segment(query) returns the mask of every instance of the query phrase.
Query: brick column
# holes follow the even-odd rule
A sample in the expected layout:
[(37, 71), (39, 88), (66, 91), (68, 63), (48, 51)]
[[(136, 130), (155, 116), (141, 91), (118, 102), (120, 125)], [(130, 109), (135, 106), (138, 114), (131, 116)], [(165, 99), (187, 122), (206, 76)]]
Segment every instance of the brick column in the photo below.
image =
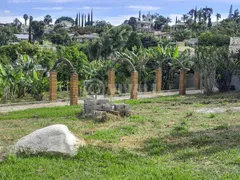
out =
[(136, 72), (132, 72), (131, 75), (131, 97), (129, 98), (133, 99), (137, 99), (138, 93), (138, 72), (134, 71)]
[(179, 95), (186, 95), (186, 80), (187, 70), (183, 69), (181, 69), (180, 74), (179, 89)]
[(49, 99), (50, 101), (54, 101), (57, 100), (57, 72), (55, 71), (50, 71), (49, 84), (50, 95)]
[(70, 105), (77, 105), (78, 103), (78, 75), (77, 73), (73, 73), (72, 75), (71, 73), (71, 77), (70, 92)]
[(162, 68), (157, 68), (156, 71), (156, 92), (160, 93), (162, 88)]
[(194, 81), (195, 89), (200, 90), (200, 73), (196, 71), (194, 73)]
[(115, 73), (113, 69), (109, 69), (108, 72), (108, 95), (113, 96), (115, 95)]

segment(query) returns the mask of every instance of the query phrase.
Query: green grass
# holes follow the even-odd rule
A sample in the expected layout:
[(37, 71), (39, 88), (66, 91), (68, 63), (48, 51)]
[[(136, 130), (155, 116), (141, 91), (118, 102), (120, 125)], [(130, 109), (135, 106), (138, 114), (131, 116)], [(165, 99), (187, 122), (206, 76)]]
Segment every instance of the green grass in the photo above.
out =
[[(132, 115), (127, 118), (120, 118), (115, 121), (107, 121), (103, 123), (98, 123), (93, 120), (80, 118), (78, 116), (82, 108), (81, 106), (34, 109), (8, 113), (0, 116), (0, 160), (5, 157), (4, 161), (0, 163), (0, 179), (30, 179), (132, 179), (210, 179), (227, 179), (240, 180), (240, 152), (239, 148), (240, 142), (240, 112), (226, 112), (218, 114), (209, 115), (196, 113), (195, 110), (203, 107), (206, 108), (221, 107), (226, 108), (240, 106), (240, 102), (235, 97), (239, 97), (239, 93), (226, 93), (209, 96), (200, 95), (188, 96), (171, 96), (140, 100), (128, 100), (127, 103), (131, 105)], [(22, 137), (38, 129), (48, 126), (53, 124), (64, 124), (77, 136), (84, 138), (88, 145), (84, 148), (79, 149), (77, 156), (72, 158), (56, 156), (50, 156), (42, 155), (25, 157), (23, 156), (16, 157), (8, 155), (9, 147)]]
[(120, 142), (120, 138), (124, 136), (127, 136), (135, 133), (136, 132), (136, 128), (133, 126), (124, 126), (120, 127), (112, 129), (100, 130), (95, 132), (91, 135), (87, 136), (88, 139), (94, 139), (101, 140), (105, 142), (108, 142), (112, 143), (116, 142)]
[[(181, 167), (180, 163), (177, 167), (172, 167), (164, 163), (159, 163), (152, 158), (138, 156), (123, 150), (113, 152), (110, 150), (90, 146), (86, 148), (80, 149), (76, 157), (72, 158), (67, 158), (46, 156), (22, 158), (11, 158), (7, 161), (0, 164), (1, 168), (0, 179), (40, 179), (38, 180), (46, 179), (177, 179), (182, 180), (189, 179), (197, 179), (205, 177), (199, 173), (194, 173), (194, 167), (190, 165), (191, 166)], [(234, 178), (234, 175), (230, 176)]]
[(20, 111), (10, 112), (6, 114), (2, 114), (0, 117), (0, 120), (17, 119), (23, 119), (40, 118), (49, 118), (64, 117), (68, 117), (75, 116), (77, 112), (80, 112), (82, 108), (81, 106), (76, 106), (72, 107), (68, 106), (64, 106), (62, 107), (44, 108), (34, 109), (30, 109), (22, 111)]

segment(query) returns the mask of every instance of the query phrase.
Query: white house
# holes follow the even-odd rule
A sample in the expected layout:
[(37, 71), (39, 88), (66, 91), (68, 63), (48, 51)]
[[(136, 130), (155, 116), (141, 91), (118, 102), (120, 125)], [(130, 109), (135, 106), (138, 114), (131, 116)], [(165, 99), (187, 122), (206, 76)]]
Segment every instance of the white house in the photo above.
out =
[(147, 15), (142, 18), (141, 19), (141, 15), (140, 14), (139, 18), (136, 18), (137, 22), (137, 29), (145, 31), (152, 31), (152, 30), (154, 26), (154, 21), (153, 17), (149, 12)]

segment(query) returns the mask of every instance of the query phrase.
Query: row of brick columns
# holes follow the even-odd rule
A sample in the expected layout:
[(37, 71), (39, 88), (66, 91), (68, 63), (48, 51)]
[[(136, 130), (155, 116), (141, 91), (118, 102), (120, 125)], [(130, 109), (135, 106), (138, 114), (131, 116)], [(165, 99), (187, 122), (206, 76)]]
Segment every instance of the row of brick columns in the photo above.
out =
[[(70, 87), (70, 105), (77, 105), (78, 103), (78, 75), (77, 73), (73, 73), (71, 74)], [(49, 77), (50, 82), (49, 86), (50, 94), (50, 98), (49, 96), (50, 101), (56, 101), (57, 99), (57, 72), (55, 71), (51, 71), (50, 74), (50, 79)]]
[[(179, 95), (186, 95), (187, 76), (187, 70), (185, 69), (181, 69), (180, 71), (179, 90)], [(137, 99), (138, 93), (138, 72), (132, 72), (131, 75), (131, 99)], [(109, 69), (108, 72), (108, 92), (110, 96), (113, 96), (115, 93), (115, 73), (113, 69)], [(156, 84), (156, 92), (161, 92), (162, 86), (162, 70), (161, 68), (157, 68), (156, 71), (156, 78), (155, 76)], [(194, 72), (194, 81), (195, 89), (199, 90), (200, 88), (200, 73), (198, 72)]]
[[(131, 89), (130, 98), (133, 99), (137, 99), (138, 95), (138, 72), (135, 71), (131, 73)], [(115, 94), (115, 71), (113, 69), (109, 69), (108, 72), (108, 93), (110, 96), (114, 96)]]

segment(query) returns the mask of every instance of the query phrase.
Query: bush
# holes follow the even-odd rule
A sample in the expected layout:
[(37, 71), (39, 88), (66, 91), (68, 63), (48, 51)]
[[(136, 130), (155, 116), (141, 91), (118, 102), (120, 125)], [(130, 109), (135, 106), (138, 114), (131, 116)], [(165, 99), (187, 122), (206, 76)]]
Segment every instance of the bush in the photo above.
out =
[(230, 43), (230, 37), (226, 35), (218, 34), (214, 34), (210, 32), (204, 32), (206, 33), (201, 33), (201, 34), (198, 39), (198, 41), (199, 45), (208, 46), (217, 46), (215, 47), (228, 46)]

